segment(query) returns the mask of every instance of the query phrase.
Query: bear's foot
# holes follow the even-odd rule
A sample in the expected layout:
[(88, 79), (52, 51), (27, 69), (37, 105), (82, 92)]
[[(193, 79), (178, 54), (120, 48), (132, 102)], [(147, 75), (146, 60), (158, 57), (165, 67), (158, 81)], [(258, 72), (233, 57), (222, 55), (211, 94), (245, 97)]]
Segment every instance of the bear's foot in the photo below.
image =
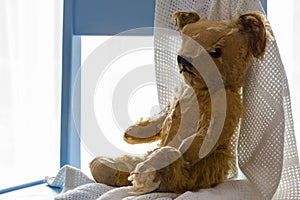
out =
[(136, 168), (131, 174), (128, 178), (128, 180), (132, 182), (132, 186), (133, 185), (131, 190), (133, 194), (138, 195), (148, 193), (153, 191), (159, 188), (160, 182), (160, 180), (156, 180), (156, 169), (151, 166), (150, 166), (145, 163), (139, 163), (136, 167)]
[(95, 158), (90, 164), (90, 169), (92, 174), (95, 181), (99, 183), (103, 183), (110, 186), (116, 186), (118, 187), (123, 186), (127, 186), (131, 185), (131, 183), (128, 179), (130, 172), (134, 170), (137, 163), (141, 162), (144, 160), (140, 158), (135, 158), (127, 156), (123, 157), (118, 158), (112, 159), (114, 158), (99, 157)]
[[(174, 172), (173, 168), (177, 168), (181, 169), (184, 165), (184, 161), (179, 151), (173, 147), (162, 147), (155, 150), (147, 156), (146, 160), (138, 164), (135, 169), (131, 174), (129, 178), (133, 185), (132, 190), (132, 194), (143, 194), (151, 192), (156, 190), (162, 192), (171, 191), (168, 185), (169, 184), (168, 180), (172, 180), (172, 173)], [(175, 184), (180, 184), (175, 181)], [(180, 170), (177, 171), (180, 173)]]

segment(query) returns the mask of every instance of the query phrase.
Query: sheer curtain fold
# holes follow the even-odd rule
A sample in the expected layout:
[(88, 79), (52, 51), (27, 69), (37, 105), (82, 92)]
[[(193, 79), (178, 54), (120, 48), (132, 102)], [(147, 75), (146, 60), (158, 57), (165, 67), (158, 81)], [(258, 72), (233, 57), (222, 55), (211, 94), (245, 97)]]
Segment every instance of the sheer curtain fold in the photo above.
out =
[(0, 92), (1, 96), (0, 103), (0, 189), (10, 186), (40, 179), (43, 179), (45, 175), (55, 173), (59, 167), (59, 144), (60, 106), (61, 41), (62, 1), (58, 0), (1, 0), (0, 5)]

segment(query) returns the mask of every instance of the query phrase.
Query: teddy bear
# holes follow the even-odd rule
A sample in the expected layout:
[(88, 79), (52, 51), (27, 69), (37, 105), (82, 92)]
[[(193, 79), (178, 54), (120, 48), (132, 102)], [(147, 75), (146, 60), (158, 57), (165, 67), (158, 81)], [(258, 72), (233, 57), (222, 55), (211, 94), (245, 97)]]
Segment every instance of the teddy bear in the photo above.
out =
[[(211, 21), (203, 19), (197, 12), (178, 11), (172, 15), (182, 39), (182, 46), (177, 56), (178, 70), (184, 78), (184, 82), (179, 88), (172, 102), (157, 115), (138, 122), (127, 129), (124, 134), (124, 140), (130, 144), (149, 143), (159, 141), (158, 148), (146, 153), (144, 157), (123, 156), (118, 158), (97, 157), (90, 164), (91, 172), (96, 182), (102, 183), (112, 186), (131, 186), (131, 192), (136, 195), (148, 193), (153, 191), (182, 193), (186, 191), (196, 191), (200, 189), (212, 187), (224, 181), (227, 177), (232, 165), (230, 164), (234, 158), (231, 151), (231, 137), (238, 128), (243, 114), (242, 90), (248, 69), (254, 58), (262, 59), (267, 47), (270, 36), (266, 20), (262, 14), (255, 12), (242, 14), (235, 19), (220, 21)], [(211, 74), (209, 62), (199, 60), (204, 55), (208, 55), (219, 75)], [(213, 124), (218, 124), (218, 121), (222, 121), (219, 135)], [(214, 143), (209, 145), (205, 142), (207, 138)], [(217, 76), (222, 81), (216, 82)]]

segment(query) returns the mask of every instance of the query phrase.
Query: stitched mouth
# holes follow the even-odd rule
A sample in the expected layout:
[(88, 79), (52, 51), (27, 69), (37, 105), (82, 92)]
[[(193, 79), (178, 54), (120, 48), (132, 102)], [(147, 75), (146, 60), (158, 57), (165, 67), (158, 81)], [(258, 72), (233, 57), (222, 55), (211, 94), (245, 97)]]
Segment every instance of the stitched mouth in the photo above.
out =
[(190, 70), (194, 67), (191, 63), (190, 60), (191, 62), (191, 58), (187, 58), (179, 55), (177, 57), (177, 61), (179, 65), (181, 68), (179, 72), (181, 73), (185, 72), (190, 74), (194, 76), (196, 75), (191, 71)]

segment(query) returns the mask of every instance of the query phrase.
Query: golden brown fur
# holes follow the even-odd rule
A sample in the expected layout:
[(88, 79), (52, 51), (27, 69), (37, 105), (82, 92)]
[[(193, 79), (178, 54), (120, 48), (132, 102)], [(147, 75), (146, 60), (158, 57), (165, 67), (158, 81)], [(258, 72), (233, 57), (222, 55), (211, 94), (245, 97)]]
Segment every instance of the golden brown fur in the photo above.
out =
[[(217, 105), (221, 104), (222, 99), (218, 99), (218, 85), (211, 94), (203, 78), (194, 66), (187, 67), (179, 62), (179, 69), (182, 73), (186, 83), (179, 92), (173, 102), (157, 117), (143, 120), (127, 129), (124, 135), (124, 140), (131, 144), (152, 142), (160, 139), (160, 147), (150, 152), (143, 158), (133, 158), (126, 156), (115, 159), (104, 158), (100, 157), (93, 160), (90, 165), (92, 173), (96, 181), (115, 186), (133, 185), (132, 190), (136, 195), (156, 191), (168, 191), (181, 193), (189, 190), (193, 191), (214, 186), (225, 180), (228, 175), (233, 157), (230, 148), (230, 140), (240, 121), (243, 112), (242, 99), (242, 90), (247, 70), (252, 61), (253, 57), (262, 58), (268, 41), (267, 25), (263, 16), (258, 13), (246, 13), (233, 20), (223, 21), (208, 21), (200, 19), (197, 13), (191, 12), (176, 12), (174, 16), (177, 26), (183, 37), (182, 48), (178, 54), (183, 57), (195, 57), (198, 50), (190, 45), (191, 39), (201, 45), (212, 57), (221, 75), (226, 94), (226, 115), (224, 125), (220, 137), (214, 147), (204, 158), (200, 158), (198, 153), (208, 132), (211, 121), (211, 112), (212, 101), (216, 101)], [(189, 116), (199, 114), (199, 121), (188, 121)], [(185, 143), (190, 136), (194, 136), (190, 143)], [(157, 167), (160, 163), (170, 163), (162, 167)], [(195, 105), (192, 100), (193, 94), (197, 100)], [(217, 112), (217, 116), (223, 114)]]

